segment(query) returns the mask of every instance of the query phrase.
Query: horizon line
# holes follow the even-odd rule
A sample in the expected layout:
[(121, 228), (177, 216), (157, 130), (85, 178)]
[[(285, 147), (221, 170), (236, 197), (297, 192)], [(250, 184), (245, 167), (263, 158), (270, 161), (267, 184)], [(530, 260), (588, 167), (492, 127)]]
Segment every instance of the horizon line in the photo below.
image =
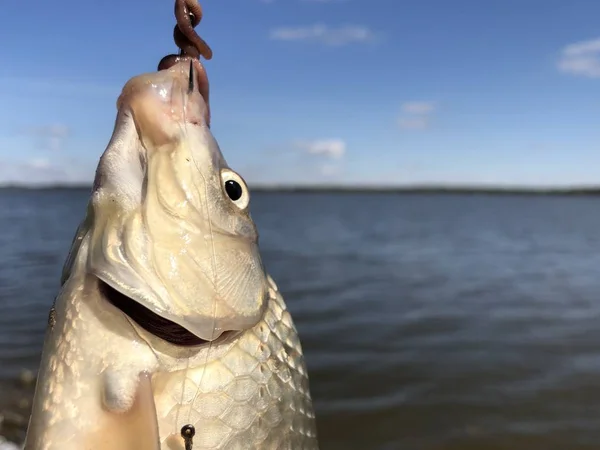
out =
[[(299, 183), (295, 184), (287, 183), (248, 183), (250, 190), (260, 192), (355, 192), (442, 193), (464, 193), (547, 194), (600, 194), (600, 184), (546, 185), (520, 185), (469, 183), (460, 184), (456, 183), (421, 183), (384, 185), (368, 183), (343, 183), (335, 184)], [(16, 189), (21, 190), (71, 190), (92, 189), (92, 183), (0, 183), (0, 190)]]

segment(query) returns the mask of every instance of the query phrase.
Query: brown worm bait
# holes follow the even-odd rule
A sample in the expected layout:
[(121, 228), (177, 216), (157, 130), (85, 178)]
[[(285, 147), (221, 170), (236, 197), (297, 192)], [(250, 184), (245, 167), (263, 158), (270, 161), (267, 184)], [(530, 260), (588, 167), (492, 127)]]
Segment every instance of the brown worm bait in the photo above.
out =
[(180, 53), (167, 55), (158, 63), (158, 70), (168, 69), (185, 57), (198, 58), (201, 56), (208, 60), (212, 59), (212, 50), (208, 45), (198, 34), (195, 29), (202, 19), (203, 12), (198, 0), (175, 0), (175, 6), (174, 10), (177, 23), (174, 28), (173, 37), (175, 43), (180, 49)]
[(157, 71), (166, 70), (185, 59), (190, 59), (190, 92), (194, 89), (196, 84), (198, 90), (206, 102), (206, 123), (210, 128), (209, 82), (203, 66), (199, 61), (200, 55), (209, 61), (212, 57), (212, 51), (208, 45), (198, 34), (195, 29), (202, 19), (203, 12), (198, 0), (175, 0), (175, 16), (177, 23), (174, 29), (173, 36), (175, 43), (180, 49), (180, 53), (168, 55), (162, 58), (158, 65)]

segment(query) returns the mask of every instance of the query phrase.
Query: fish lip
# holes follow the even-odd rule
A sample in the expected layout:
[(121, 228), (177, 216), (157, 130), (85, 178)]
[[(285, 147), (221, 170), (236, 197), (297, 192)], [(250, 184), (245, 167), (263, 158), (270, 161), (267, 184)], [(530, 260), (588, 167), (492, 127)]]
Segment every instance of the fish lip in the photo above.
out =
[(210, 344), (220, 343), (233, 337), (239, 333), (239, 331), (225, 331), (220, 334), (218, 338), (212, 341), (206, 340), (199, 337), (180, 325), (155, 313), (137, 301), (129, 297), (102, 280), (98, 278), (98, 288), (103, 298), (124, 314), (138, 325), (151, 334), (173, 345), (184, 347), (191, 347)]

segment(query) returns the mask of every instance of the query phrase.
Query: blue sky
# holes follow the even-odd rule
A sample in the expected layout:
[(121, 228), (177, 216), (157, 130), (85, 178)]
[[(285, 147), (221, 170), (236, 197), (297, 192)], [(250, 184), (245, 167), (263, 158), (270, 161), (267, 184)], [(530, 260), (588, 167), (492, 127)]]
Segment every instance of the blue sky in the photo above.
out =
[[(215, 52), (213, 59), (205, 64), (210, 78), (213, 131), (230, 165), (252, 183), (485, 184), (537, 185), (600, 184), (600, 3), (596, 0), (508, 0), (500, 1), (458, 0), (203, 0), (204, 16), (198, 30)], [(83, 2), (72, 0), (49, 2), (34, 2), (4, 2), (0, 41), (0, 182), (90, 182), (98, 159), (110, 138), (116, 114), (115, 101), (124, 83), (134, 75), (153, 70), (162, 56), (175, 50), (172, 40), (173, 8), (172, 0)]]

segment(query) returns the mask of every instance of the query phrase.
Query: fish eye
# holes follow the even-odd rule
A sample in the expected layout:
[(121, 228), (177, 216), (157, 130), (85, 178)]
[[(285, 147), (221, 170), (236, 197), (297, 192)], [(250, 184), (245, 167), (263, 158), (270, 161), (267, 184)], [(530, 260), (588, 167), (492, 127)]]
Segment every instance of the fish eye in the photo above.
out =
[(243, 179), (233, 171), (226, 170), (221, 173), (224, 190), (229, 199), (240, 209), (245, 209), (249, 203), (249, 191)]

